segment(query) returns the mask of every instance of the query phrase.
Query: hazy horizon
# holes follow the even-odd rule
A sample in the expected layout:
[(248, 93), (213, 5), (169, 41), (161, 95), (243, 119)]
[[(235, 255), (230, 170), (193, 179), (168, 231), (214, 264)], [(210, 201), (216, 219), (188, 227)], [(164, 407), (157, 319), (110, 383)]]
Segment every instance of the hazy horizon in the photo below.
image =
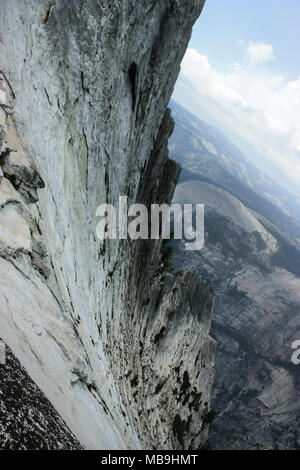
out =
[(296, 60), (300, 34), (297, 21), (300, 13), (300, 3), (295, 0), (269, 0), (237, 3), (233, 0), (226, 2), (219, 0), (206, 0), (203, 12), (194, 27), (192, 37), (182, 63), (182, 69), (173, 94), (173, 99), (204, 121), (218, 128), (256, 164), (258, 168), (267, 173), (288, 190), (300, 195), (300, 67)]

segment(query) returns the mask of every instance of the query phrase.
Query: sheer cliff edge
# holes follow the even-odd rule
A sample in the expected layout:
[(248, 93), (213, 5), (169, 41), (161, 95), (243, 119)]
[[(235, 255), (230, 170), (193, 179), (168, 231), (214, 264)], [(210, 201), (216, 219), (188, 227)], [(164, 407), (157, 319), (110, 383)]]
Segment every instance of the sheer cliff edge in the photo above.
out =
[(128, 196), (129, 203), (170, 203), (180, 170), (178, 164), (168, 159), (168, 140), (173, 128), (173, 121), (167, 108), (194, 23), (202, 9), (204, 1), (152, 0), (143, 1), (65, 0), (0, 0), (1, 93), (0, 222), (0, 336), (85, 449), (198, 449), (206, 443), (216, 349), (216, 343), (209, 335), (214, 299), (214, 292), (194, 274), (186, 271), (176, 276), (157, 268), (161, 263), (161, 240), (98, 240), (95, 233), (97, 205), (104, 202), (116, 204), (120, 195)]

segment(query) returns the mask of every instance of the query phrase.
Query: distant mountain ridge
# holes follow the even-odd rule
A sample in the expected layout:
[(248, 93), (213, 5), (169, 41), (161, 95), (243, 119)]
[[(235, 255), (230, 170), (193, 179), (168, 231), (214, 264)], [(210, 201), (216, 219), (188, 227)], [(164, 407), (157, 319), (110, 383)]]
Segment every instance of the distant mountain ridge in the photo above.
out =
[(171, 103), (175, 126), (170, 146), (171, 157), (180, 162), (183, 168), (173, 201), (180, 204), (193, 203), (203, 203), (205, 207), (205, 241), (203, 250), (186, 252), (184, 239), (171, 241), (174, 251), (173, 264), (175, 271), (192, 269), (216, 291), (216, 301), (211, 334), (218, 342), (218, 352), (214, 388), (213, 405), (217, 415), (210, 431), (210, 441), (216, 449), (300, 449), (299, 423), (300, 411), (300, 378), (298, 368), (291, 361), (291, 346), (293, 341), (300, 338), (300, 250), (299, 223), (278, 207), (278, 200), (290, 205), (290, 200), (283, 200), (284, 190), (270, 180), (268, 188), (274, 195), (277, 205), (265, 198), (262, 192), (264, 175), (257, 170), (257, 180), (251, 163), (232, 145), (232, 151), (228, 140), (216, 129), (203, 123), (178, 105)]
[[(186, 171), (190, 171), (198, 175), (202, 178), (217, 184), (239, 198), (243, 197), (243, 202), (251, 208), (260, 207), (264, 216), (272, 218), (272, 222), (279, 226), (284, 230), (295, 236), (300, 237), (300, 199), (289, 193), (276, 182), (259, 170), (255, 166), (221, 131), (202, 121), (172, 100), (170, 105), (176, 124), (175, 131), (171, 137), (169, 145), (171, 156), (182, 165), (183, 169), (182, 177), (184, 180)], [(190, 139), (184, 138), (188, 134)]]

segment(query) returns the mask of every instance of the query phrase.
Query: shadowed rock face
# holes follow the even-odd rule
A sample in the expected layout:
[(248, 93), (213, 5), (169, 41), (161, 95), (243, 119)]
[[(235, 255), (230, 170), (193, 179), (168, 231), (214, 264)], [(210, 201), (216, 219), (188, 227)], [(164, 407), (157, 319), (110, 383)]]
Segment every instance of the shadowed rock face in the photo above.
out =
[(73, 450), (82, 448), (79, 442), (70, 432), (65, 424), (51, 404), (28, 375), (20, 363), (12, 354), (10, 350), (6, 346), (6, 362), (0, 366), (0, 450), (24, 450), (28, 449), (45, 450), (53, 449), (56, 450)]
[(120, 195), (127, 196), (129, 204), (138, 201), (147, 204), (171, 201), (179, 172), (179, 166), (168, 159), (167, 142), (173, 127), (173, 121), (166, 110), (193, 25), (203, 6), (203, 0), (185, 1), (62, 1), (0, 1), (0, 18), (4, 99), (1, 133), (1, 197), (3, 201), (0, 211), (0, 331), (3, 338), (85, 448), (153, 448), (166, 449), (197, 448), (205, 443), (216, 346), (209, 333), (214, 297), (212, 290), (195, 276), (187, 272), (175, 277), (159, 269), (161, 241), (97, 240), (95, 231), (97, 206), (105, 201), (117, 206)]

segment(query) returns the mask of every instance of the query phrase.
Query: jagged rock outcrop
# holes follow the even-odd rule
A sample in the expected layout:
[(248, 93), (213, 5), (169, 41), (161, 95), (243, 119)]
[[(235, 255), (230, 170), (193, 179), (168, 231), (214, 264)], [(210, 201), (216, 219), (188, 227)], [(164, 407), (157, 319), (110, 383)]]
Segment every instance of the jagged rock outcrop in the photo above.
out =
[(194, 449), (205, 444), (216, 348), (216, 344), (209, 336), (210, 321), (214, 298), (212, 290), (194, 275), (186, 272), (176, 277), (156, 269), (160, 263), (161, 241), (98, 240), (96, 236), (96, 208), (101, 203), (108, 202), (116, 206), (120, 195), (128, 196), (129, 204), (137, 200), (146, 204), (171, 201), (179, 172), (178, 165), (168, 159), (167, 142), (173, 126), (170, 114), (166, 110), (194, 22), (203, 7), (203, 0), (186, 1), (164, 0), (138, 1), (54, 0), (0, 1), (1, 91), (1, 121), (0, 298), (0, 335), (85, 448), (123, 449), (127, 448)]

